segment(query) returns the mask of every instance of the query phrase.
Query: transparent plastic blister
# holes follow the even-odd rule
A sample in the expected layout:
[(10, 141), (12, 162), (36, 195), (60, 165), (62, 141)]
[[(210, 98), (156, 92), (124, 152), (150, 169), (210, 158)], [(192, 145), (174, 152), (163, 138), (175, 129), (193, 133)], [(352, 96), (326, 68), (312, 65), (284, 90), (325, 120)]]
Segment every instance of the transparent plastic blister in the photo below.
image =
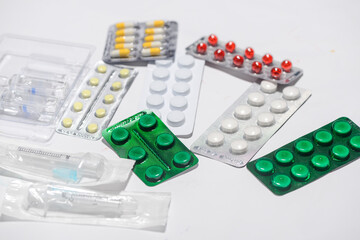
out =
[(38, 183), (32, 183), (16, 180), (11, 183), (6, 191), (1, 212), (4, 219), (28, 221), (37, 221), (59, 223), (81, 224), (109, 226), (139, 229), (162, 231), (165, 229), (166, 225), (170, 200), (170, 194), (166, 193), (142, 193), (122, 192), (116, 195), (105, 194), (93, 191), (50, 184)]
[(174, 63), (170, 60), (159, 60), (155, 62), (155, 65), (148, 65), (146, 76), (146, 81), (144, 87), (144, 97), (141, 102), (141, 109), (150, 109), (162, 119), (176, 136), (181, 137), (190, 137), (193, 131), (195, 120), (198, 100), (204, 66), (204, 61), (195, 59), (189, 55), (184, 55), (177, 58), (177, 59)]
[(119, 192), (125, 188), (131, 172), (134, 162), (126, 159), (120, 159), (110, 161), (100, 154), (94, 153), (62, 153), (39, 149), (30, 148), (21, 146), (1, 144), (0, 151), (0, 175), (17, 178), (35, 182), (49, 182), (69, 185), (72, 186), (96, 189), (103, 191), (115, 191)]
[(228, 164), (237, 167), (244, 167), (247, 163), (268, 140), (296, 111), (311, 95), (311, 91), (291, 86), (281, 86), (269, 81), (262, 81), (261, 84), (253, 83), (243, 94), (240, 98), (235, 101), (191, 146), (192, 151), (205, 156)]
[(177, 22), (160, 20), (154, 20), (156, 21), (140, 22), (120, 22), (109, 27), (106, 43), (103, 55), (103, 61), (110, 64), (140, 61), (147, 61), (173, 58), (175, 54), (177, 38), (178, 26)]
[(259, 79), (272, 81), (281, 84), (289, 84), (294, 82), (301, 78), (303, 74), (302, 70), (291, 65), (293, 64), (288, 60), (281, 61), (274, 60), (271, 54), (260, 55), (255, 53), (251, 47), (243, 48), (236, 47), (235, 43), (231, 41), (226, 42), (222, 41), (219, 41), (215, 35), (212, 34), (208, 37), (203, 37), (196, 41), (186, 48), (187, 53), (195, 57), (206, 61), (215, 67), (231, 74), (242, 78), (247, 77), (255, 81), (255, 80)]
[(71, 102), (58, 125), (56, 131), (63, 134), (80, 137), (91, 140), (97, 140), (101, 138), (101, 131), (107, 127), (123, 98), (137, 75), (137, 71), (133, 68), (112, 66), (99, 61), (83, 80), (83, 81), (77, 90), (74, 98)]
[(85, 45), (79, 45), (31, 38), (13, 35), (4, 35), (0, 37), (0, 84), (1, 88), (0, 95), (0, 134), (5, 136), (21, 138), (27, 140), (40, 141), (44, 142), (49, 140), (55, 131), (55, 123), (62, 115), (66, 101), (72, 89), (76, 86), (93, 51), (92, 47)]

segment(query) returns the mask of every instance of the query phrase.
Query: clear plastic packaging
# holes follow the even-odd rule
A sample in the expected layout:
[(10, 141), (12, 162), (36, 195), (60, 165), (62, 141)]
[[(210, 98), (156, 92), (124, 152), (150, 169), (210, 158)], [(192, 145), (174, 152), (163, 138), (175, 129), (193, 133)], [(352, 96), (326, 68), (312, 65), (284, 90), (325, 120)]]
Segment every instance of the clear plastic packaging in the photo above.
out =
[(166, 193), (140, 193), (122, 192), (116, 195), (109, 195), (87, 190), (76, 188), (72, 188), (59, 185), (36, 183), (32, 183), (16, 180), (11, 183), (7, 189), (4, 198), (1, 213), (4, 219), (50, 222), (63, 223), (97, 225), (120, 227), (161, 231), (165, 229), (166, 225), (170, 200), (170, 194)]

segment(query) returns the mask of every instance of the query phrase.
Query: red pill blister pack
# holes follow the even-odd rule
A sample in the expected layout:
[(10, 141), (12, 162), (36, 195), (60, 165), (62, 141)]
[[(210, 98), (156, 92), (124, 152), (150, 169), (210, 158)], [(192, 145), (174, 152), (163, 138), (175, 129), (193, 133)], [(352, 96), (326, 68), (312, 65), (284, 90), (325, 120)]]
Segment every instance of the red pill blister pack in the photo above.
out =
[(252, 80), (260, 79), (273, 81), (280, 84), (288, 84), (298, 80), (303, 75), (303, 71), (299, 68), (293, 67), (291, 61), (289, 60), (278, 61), (274, 60), (272, 55), (268, 53), (263, 55), (255, 54), (254, 48), (248, 47), (244, 49), (237, 47), (235, 42), (231, 41), (225, 42), (219, 41), (216, 35), (212, 34), (207, 37), (202, 37), (186, 48), (187, 53), (192, 55), (197, 58), (202, 59), (225, 71), (237, 76), (248, 76), (255, 79)]

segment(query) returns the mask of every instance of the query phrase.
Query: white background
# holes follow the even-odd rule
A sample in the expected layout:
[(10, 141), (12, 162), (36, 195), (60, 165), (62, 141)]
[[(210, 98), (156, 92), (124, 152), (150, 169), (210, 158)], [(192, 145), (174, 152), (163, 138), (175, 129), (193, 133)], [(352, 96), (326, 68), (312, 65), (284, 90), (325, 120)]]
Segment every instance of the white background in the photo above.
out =
[[(251, 46), (259, 53), (271, 52), (276, 59), (288, 58), (297, 66), (304, 70), (304, 75), (296, 85), (312, 90), (313, 95), (265, 145), (255, 157), (259, 157), (341, 116), (347, 116), (360, 125), (359, 97), (360, 85), (359, 71), (360, 59), (360, 2), (356, 1), (238, 1), (124, 1), (119, 0), (109, 1), (14, 1), (0, 0), (0, 34), (11, 33), (78, 43), (93, 44), (97, 49), (92, 59), (91, 65), (101, 58), (108, 26), (118, 21), (135, 20), (169, 19), (179, 21), (178, 53), (182, 52), (185, 47), (203, 35), (214, 33), (224, 40), (232, 40), (242, 47)], [(233, 239), (360, 239), (360, 161), (356, 161), (303, 188), (281, 197), (275, 196), (244, 168), (239, 169), (199, 156), (199, 166), (190, 172), (152, 188), (146, 187), (134, 174), (130, 180), (127, 191), (146, 191), (171, 192), (172, 196), (167, 227), (164, 233), (95, 226), (13, 222), (0, 222), (0, 239), (88, 239)], [(204, 73), (194, 133), (192, 137), (183, 141), (189, 147), (212, 122), (249, 87), (250, 83), (206, 66)], [(74, 152), (95, 151), (116, 159), (115, 154), (100, 141), (93, 142), (57, 134), (46, 148), (59, 151)], [(112, 122), (117, 122), (136, 112), (144, 78), (144, 68), (139, 68), (140, 73), (121, 105)], [(9, 139), (0, 139), (3, 143)], [(17, 142), (23, 145), (32, 144)]]

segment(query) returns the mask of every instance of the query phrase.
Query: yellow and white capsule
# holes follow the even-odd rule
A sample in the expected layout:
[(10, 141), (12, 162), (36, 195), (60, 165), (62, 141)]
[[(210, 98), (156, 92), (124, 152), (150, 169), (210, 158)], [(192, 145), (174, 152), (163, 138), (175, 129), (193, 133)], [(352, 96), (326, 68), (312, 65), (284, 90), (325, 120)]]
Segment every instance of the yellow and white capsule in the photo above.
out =
[(163, 46), (162, 42), (158, 41), (154, 41), (150, 42), (144, 42), (143, 44), (143, 48), (158, 48)]
[(117, 23), (115, 24), (117, 29), (132, 28), (136, 26), (136, 23), (134, 22), (119, 22), (121, 23)]
[(131, 53), (130, 49), (125, 48), (123, 49), (119, 49), (111, 51), (110, 55), (112, 59), (113, 58), (128, 58), (130, 55), (130, 51)]
[(116, 43), (130, 43), (135, 41), (135, 37), (133, 36), (118, 36), (120, 37), (116, 37), (115, 40)]
[(115, 45), (115, 49), (130, 49), (134, 48), (134, 44), (132, 43), (118, 43), (116, 44)]
[(155, 35), (149, 35), (144, 38), (145, 43), (146, 42), (155, 41), (161, 41), (165, 39), (165, 35), (159, 34)]
[(115, 32), (116, 36), (131, 36), (135, 35), (136, 31), (136, 29), (134, 28), (124, 28), (126, 29), (122, 29), (118, 30)]
[(146, 27), (163, 27), (165, 25), (165, 21), (161, 20), (157, 20), (153, 21), (150, 21), (146, 22)]
[(160, 48), (148, 48), (146, 49), (142, 49), (141, 54), (143, 54), (141, 55), (145, 57), (152, 56), (158, 56), (163, 55), (163, 53)]
[(162, 34), (166, 31), (165, 30), (164, 28), (146, 28), (145, 30), (145, 34), (147, 35)]

